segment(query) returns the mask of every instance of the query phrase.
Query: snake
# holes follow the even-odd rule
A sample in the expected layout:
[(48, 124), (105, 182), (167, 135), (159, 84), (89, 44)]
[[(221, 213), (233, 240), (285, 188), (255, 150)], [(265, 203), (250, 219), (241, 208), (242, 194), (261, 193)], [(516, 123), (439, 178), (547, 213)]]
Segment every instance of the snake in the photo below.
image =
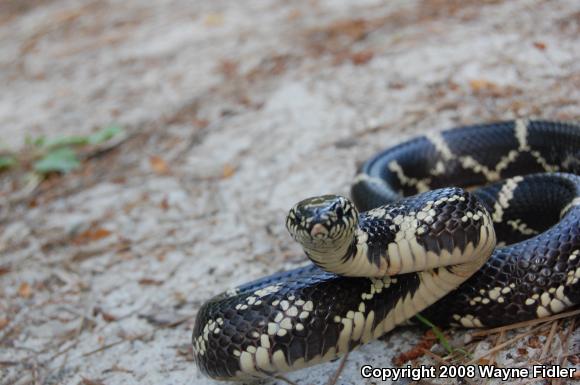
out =
[(351, 188), (351, 199), (338, 195), (323, 195), (302, 200), (289, 210), (285, 225), (311, 261), (306, 265), (273, 274), (225, 291), (204, 303), (197, 313), (192, 336), (194, 361), (204, 374), (217, 380), (243, 380), (270, 377), (335, 359), (409, 321), (418, 313), (438, 326), (493, 327), (553, 315), (580, 304), (580, 125), (575, 122), (520, 119), (458, 127), (416, 137), (376, 154), (361, 166)]

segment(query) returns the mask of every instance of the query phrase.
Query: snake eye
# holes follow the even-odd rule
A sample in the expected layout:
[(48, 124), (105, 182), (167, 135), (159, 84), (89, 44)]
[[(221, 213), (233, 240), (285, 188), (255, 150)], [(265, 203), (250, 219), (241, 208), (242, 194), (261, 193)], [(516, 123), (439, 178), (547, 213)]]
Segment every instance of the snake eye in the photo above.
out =
[(344, 208), (340, 207), (336, 209), (336, 213), (338, 220), (341, 220), (344, 214), (343, 209)]

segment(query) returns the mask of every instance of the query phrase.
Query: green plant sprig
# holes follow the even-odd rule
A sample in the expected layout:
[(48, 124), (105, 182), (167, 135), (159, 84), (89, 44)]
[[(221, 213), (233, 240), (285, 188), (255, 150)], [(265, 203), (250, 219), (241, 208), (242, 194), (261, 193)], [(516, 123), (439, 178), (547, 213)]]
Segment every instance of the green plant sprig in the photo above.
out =
[(20, 165), (26, 164), (30, 164), (33, 172), (42, 176), (52, 173), (68, 173), (80, 167), (79, 151), (82, 147), (101, 144), (108, 141), (123, 132), (122, 127), (115, 125), (110, 125), (90, 135), (77, 135), (63, 136), (55, 138), (47, 138), (43, 136), (35, 138), (27, 138), (25, 142), (28, 148), (24, 151), (20, 153), (6, 153), (0, 154), (0, 172), (5, 171)]

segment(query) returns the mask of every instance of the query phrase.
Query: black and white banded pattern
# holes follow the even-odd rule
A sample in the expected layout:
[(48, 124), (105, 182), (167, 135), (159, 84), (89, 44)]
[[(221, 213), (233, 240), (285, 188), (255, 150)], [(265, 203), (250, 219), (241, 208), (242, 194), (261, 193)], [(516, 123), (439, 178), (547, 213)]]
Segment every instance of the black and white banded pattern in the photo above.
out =
[[(452, 324), (467, 327), (495, 326), (554, 314), (580, 303), (580, 127), (572, 123), (519, 120), (458, 128), (408, 141), (378, 154), (363, 165), (352, 187), (352, 202), (344, 197), (330, 195), (305, 200), (290, 210), (286, 226), (315, 264), (270, 276), (227, 291), (205, 303), (199, 311), (193, 331), (194, 359), (203, 372), (214, 378), (232, 380), (270, 376), (333, 359), (353, 348), (376, 338), (420, 312), (438, 325)], [(442, 297), (435, 308), (428, 306)]]

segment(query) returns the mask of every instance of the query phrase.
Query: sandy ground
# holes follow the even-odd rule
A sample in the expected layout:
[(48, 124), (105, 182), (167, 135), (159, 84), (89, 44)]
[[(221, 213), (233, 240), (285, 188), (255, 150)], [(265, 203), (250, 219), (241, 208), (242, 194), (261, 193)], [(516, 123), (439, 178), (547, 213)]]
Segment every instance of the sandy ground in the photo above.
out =
[[(524, 116), (576, 120), (580, 117), (580, 4), (575, 1), (322, 1), (138, 1), (8, 0), (0, 3), (0, 146), (13, 151), (23, 150), (26, 137), (86, 134), (113, 123), (123, 126), (125, 134), (114, 147), (88, 156), (81, 169), (61, 177), (52, 177), (30, 190), (23, 187), (21, 171), (0, 177), (0, 384), (214, 384), (199, 373), (191, 360), (190, 333), (199, 304), (224, 289), (303, 262), (303, 255), (282, 226), (287, 208), (303, 197), (325, 193), (346, 193), (357, 165), (376, 151), (411, 136), (456, 125)], [(419, 343), (422, 331), (400, 330), (351, 354), (337, 384), (372, 384), (378, 381), (361, 379), (359, 365), (392, 366), (392, 359)], [(507, 366), (530, 362), (567, 362), (562, 352), (580, 351), (578, 329), (566, 340), (566, 328), (552, 336), (550, 348), (542, 354), (550, 327), (489, 358)], [(339, 365), (330, 363), (288, 376), (300, 384), (325, 384)], [(491, 348), (501, 337), (493, 336), (474, 346), (477, 355)], [(466, 332), (455, 332), (452, 340), (461, 344)], [(416, 363), (435, 364), (425, 356)], [(504, 383), (531, 383), (513, 379)]]

